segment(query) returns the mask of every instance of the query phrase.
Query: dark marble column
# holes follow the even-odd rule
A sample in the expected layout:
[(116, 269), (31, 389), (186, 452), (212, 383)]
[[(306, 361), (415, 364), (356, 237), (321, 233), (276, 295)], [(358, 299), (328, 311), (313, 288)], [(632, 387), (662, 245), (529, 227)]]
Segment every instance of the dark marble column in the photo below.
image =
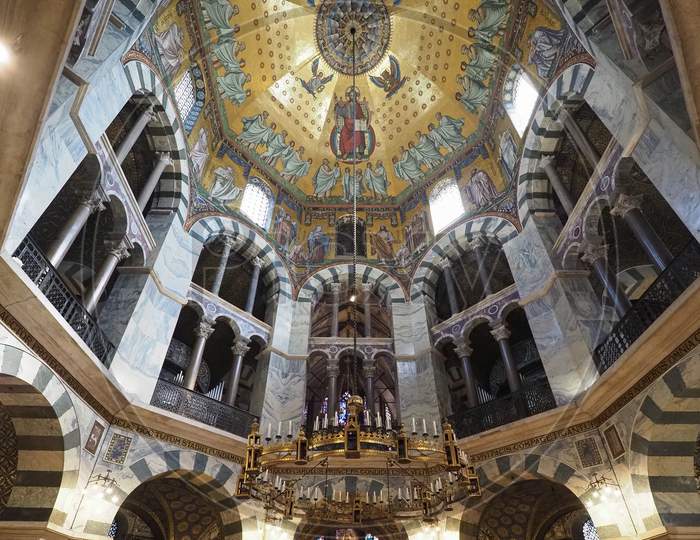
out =
[(248, 341), (243, 338), (239, 338), (231, 348), (233, 355), (233, 359), (232, 366), (227, 376), (223, 401), (230, 406), (235, 406), (235, 401), (237, 396), (244, 355), (248, 350)]
[(183, 383), (184, 387), (190, 390), (194, 390), (197, 378), (201, 364), (204, 350), (208, 337), (214, 332), (214, 321), (202, 317), (195, 331), (196, 338), (192, 348), (191, 357), (190, 362), (186, 370)]
[(619, 317), (623, 317), (631, 307), (630, 301), (620, 288), (616, 277), (610, 270), (607, 263), (607, 245), (603, 244), (601, 238), (588, 241), (582, 245), (583, 252), (582, 259), (586, 263), (590, 264), (597, 276), (603, 284), (609, 296), (613, 302), (615, 309)]
[(465, 383), (467, 398), (467, 403), (469, 407), (474, 407), (478, 405), (478, 401), (475, 376), (474, 376), (471, 364), (471, 355), (473, 350), (469, 345), (468, 341), (464, 340), (457, 343), (455, 350), (456, 353), (461, 362), (462, 372)]

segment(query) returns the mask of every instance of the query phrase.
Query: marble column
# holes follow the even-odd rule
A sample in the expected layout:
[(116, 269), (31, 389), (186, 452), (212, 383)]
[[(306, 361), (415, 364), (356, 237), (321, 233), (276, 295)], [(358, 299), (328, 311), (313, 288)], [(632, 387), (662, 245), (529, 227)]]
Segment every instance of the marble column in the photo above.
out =
[(492, 293), (490, 282), (490, 276), (488, 268), (486, 268), (486, 256), (488, 251), (489, 241), (483, 234), (478, 234), (469, 243), (470, 248), (474, 251), (477, 263), (479, 278), (484, 291), (484, 298)]
[(48, 260), (55, 269), (59, 266), (75, 240), (82, 230), (93, 212), (104, 210), (107, 198), (100, 188), (99, 188), (82, 199), (78, 207), (71, 215), (48, 250), (46, 255)]
[(455, 351), (461, 362), (463, 378), (464, 378), (467, 398), (467, 403), (469, 407), (474, 407), (479, 404), (477, 395), (476, 382), (471, 363), (471, 355), (473, 350), (469, 345), (468, 340), (458, 342)]
[(172, 166), (173, 161), (169, 153), (162, 152), (157, 153), (158, 159), (146, 182), (146, 183), (138, 197), (138, 205), (140, 210), (143, 211), (156, 188), (166, 167)]
[(120, 262), (128, 257), (129, 251), (133, 246), (126, 237), (117, 243), (109, 250), (105, 259), (93, 280), (93, 283), (90, 289), (86, 294), (84, 298), (84, 307), (90, 314), (94, 313), (96, 307), (112, 275)]
[(255, 301), (256, 294), (262, 265), (262, 261), (259, 257), (254, 257), (251, 261), (253, 268), (252, 274), (245, 306), (245, 312), (252, 313)]
[(222, 236), (223, 248), (215, 276), (211, 287), (210, 292), (215, 295), (219, 294), (222, 282), (225, 272), (230, 254), (232, 249), (236, 245), (236, 240), (234, 237), (227, 235)]
[(447, 293), (451, 316), (459, 312), (459, 305), (454, 281), (454, 277), (451, 266), (451, 262), (447, 257), (438, 263), (443, 272)]
[(328, 360), (327, 366), (328, 386), (328, 413), (329, 419), (332, 418), (336, 410), (338, 398), (337, 397), (337, 380), (339, 373), (339, 358), (332, 358)]
[(601, 159), (596, 149), (594, 148), (573, 117), (566, 108), (562, 108), (559, 113), (559, 117), (562, 121), (564, 128), (578, 150), (582, 155), (590, 167), (594, 170)]
[(122, 163), (131, 150), (150, 121), (154, 119), (156, 115), (153, 109), (153, 105), (149, 105), (147, 109), (142, 112), (134, 125), (119, 145), (115, 152), (118, 163)]
[(363, 365), (363, 374), (365, 378), (365, 388), (367, 407), (370, 411), (375, 412), (374, 385), (374, 381), (376, 374), (376, 360), (364, 360)]
[(576, 203), (571, 198), (570, 194), (564, 185), (553, 163), (554, 161), (552, 156), (546, 156), (540, 159), (539, 165), (547, 176), (552, 187), (567, 215), (571, 214)]
[(214, 331), (214, 326), (215, 322), (206, 318), (202, 318), (199, 323), (195, 331), (196, 338), (192, 348), (190, 362), (186, 370), (183, 383), (184, 387), (190, 390), (194, 390), (202, 360), (205, 346), (207, 340)]
[(227, 405), (235, 406), (243, 363), (243, 358), (249, 347), (248, 340), (239, 337), (231, 348), (233, 355), (232, 367), (228, 373), (225, 385), (223, 400)]
[(659, 273), (663, 271), (673, 261), (673, 256), (670, 251), (647, 220), (641, 211), (642, 195), (631, 195), (622, 193), (617, 197), (614, 208), (610, 211), (611, 215), (621, 217), (630, 228), (651, 261), (652, 261)]
[(371, 298), (372, 284), (368, 283), (362, 283), (361, 287), (363, 298), (364, 322), (364, 337), (371, 337), (371, 324), (372, 319), (371, 308)]
[(603, 244), (602, 239), (598, 238), (586, 242), (581, 246), (583, 253), (581, 259), (592, 267), (598, 278), (604, 286), (612, 302), (619, 317), (623, 317), (631, 307), (630, 301), (620, 288), (615, 275), (610, 270), (607, 263), (607, 245)]
[(339, 283), (332, 283), (330, 286), (332, 299), (332, 303), (331, 310), (332, 308), (331, 319), (331, 337), (337, 337), (339, 332), (339, 300), (340, 296), (341, 284)]
[(510, 391), (517, 392), (521, 387), (521, 382), (517, 367), (516, 361), (512, 354), (509, 341), (511, 333), (505, 324), (501, 323), (492, 327), (491, 333), (497, 342), (502, 360), (505, 368), (506, 377)]

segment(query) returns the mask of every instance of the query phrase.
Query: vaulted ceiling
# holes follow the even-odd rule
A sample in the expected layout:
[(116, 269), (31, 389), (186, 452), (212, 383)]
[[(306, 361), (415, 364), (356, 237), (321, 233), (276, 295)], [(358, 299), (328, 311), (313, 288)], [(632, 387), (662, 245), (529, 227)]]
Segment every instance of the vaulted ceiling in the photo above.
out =
[[(368, 164), (372, 170), (363, 178), (364, 200), (389, 200), (425, 182), (479, 139), (481, 115), (489, 100), (501, 43), (512, 13), (511, 0), (305, 0), (254, 0), (235, 3), (224, 0), (191, 0), (188, 8), (197, 33), (198, 47), (217, 101), (217, 116), (226, 139), (276, 181), (295, 194), (310, 201), (342, 202), (349, 194), (343, 183), (344, 172), (354, 160), (364, 176)], [(354, 72), (356, 76), (357, 100), (350, 99)], [(355, 66), (353, 70), (353, 28), (355, 32)]]

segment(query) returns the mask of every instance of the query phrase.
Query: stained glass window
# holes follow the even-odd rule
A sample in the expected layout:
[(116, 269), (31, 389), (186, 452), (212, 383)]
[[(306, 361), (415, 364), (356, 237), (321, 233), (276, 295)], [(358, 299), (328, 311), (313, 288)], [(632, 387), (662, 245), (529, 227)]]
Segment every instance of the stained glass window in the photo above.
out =
[(338, 414), (339, 421), (339, 425), (345, 425), (348, 417), (348, 402), (350, 398), (350, 393), (347, 391), (342, 394), (342, 395), (339, 401)]
[(600, 540), (597, 530), (593, 523), (593, 522), (590, 518), (583, 523), (582, 530), (584, 540)]
[(440, 232), (464, 214), (464, 206), (457, 183), (454, 178), (446, 178), (437, 183), (430, 193), (429, 199), (430, 209), (434, 233), (436, 234)]
[(180, 112), (180, 115), (183, 120), (187, 119), (195, 103), (196, 98), (195, 94), (195, 90), (191, 73), (187, 70), (175, 87), (174, 92), (177, 105)]
[(520, 65), (515, 65), (511, 69), (504, 84), (503, 97), (503, 105), (509, 116), (513, 125), (520, 136), (522, 137), (529, 123), (540, 95), (539, 94), (532, 81)]
[(260, 180), (251, 176), (245, 188), (241, 204), (241, 212), (251, 219), (257, 225), (266, 230), (269, 225), (273, 203), (273, 198), (269, 187)]

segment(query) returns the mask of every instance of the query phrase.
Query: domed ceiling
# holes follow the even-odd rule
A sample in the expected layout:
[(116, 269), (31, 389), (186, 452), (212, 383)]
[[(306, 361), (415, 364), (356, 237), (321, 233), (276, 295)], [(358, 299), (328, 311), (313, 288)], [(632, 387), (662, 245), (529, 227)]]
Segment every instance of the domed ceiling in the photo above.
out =
[[(271, 177), (307, 201), (342, 202), (350, 197), (344, 178), (353, 160), (361, 171), (362, 200), (390, 200), (423, 183), (478, 139), (481, 115), (489, 100), (493, 72), (498, 60), (495, 46), (501, 41), (513, 12), (511, 0), (441, 0), (437, 1), (327, 0), (308, 1), (260, 0), (231, 4), (226, 0), (196, 0), (189, 3), (195, 13), (210, 76), (215, 83), (224, 134)], [(356, 93), (352, 91), (352, 73), (356, 73)], [(356, 54), (353, 72), (353, 35)]]
[(198, 92), (192, 111), (183, 121), (191, 148), (192, 172), (189, 224), (206, 215), (240, 215), (243, 188), (259, 180), (270, 188), (275, 204), (270, 226), (263, 232), (295, 270), (302, 273), (349, 255), (338, 246), (339, 224), (348, 219), (352, 196), (351, 170), (354, 163), (359, 177), (359, 217), (363, 225), (364, 257), (407, 275), (433, 240), (427, 203), (433, 184), (445, 177), (456, 179), (465, 208), (464, 220), (478, 214), (498, 215), (517, 223), (515, 178), (521, 142), (503, 108), (503, 97), (513, 85), (508, 76), (514, 63), (526, 70), (537, 87), (546, 88), (555, 74), (584, 53), (547, 0), (170, 0), (159, 10), (149, 33), (136, 44), (134, 54), (151, 61), (176, 95), (188, 71)]

